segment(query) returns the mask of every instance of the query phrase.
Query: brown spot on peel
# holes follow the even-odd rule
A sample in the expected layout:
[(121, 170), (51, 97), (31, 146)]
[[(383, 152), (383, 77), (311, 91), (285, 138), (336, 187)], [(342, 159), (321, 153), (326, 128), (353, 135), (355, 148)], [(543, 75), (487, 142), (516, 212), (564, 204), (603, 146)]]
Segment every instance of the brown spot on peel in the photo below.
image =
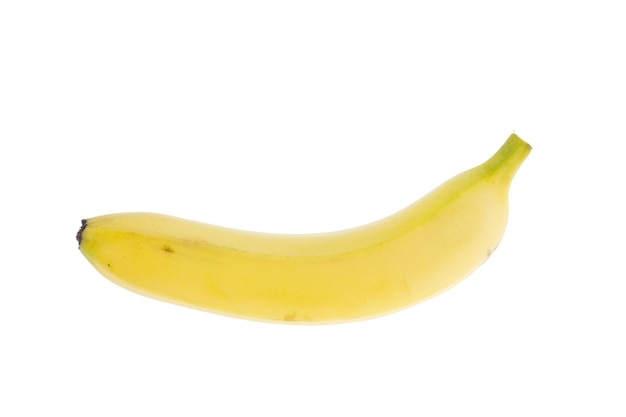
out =
[(165, 252), (169, 253), (173, 253), (175, 252), (173, 248), (170, 246), (168, 245), (164, 245), (160, 248)]
[(283, 318), (283, 321), (292, 322), (297, 320), (297, 311), (292, 311), (292, 312), (285, 314)]

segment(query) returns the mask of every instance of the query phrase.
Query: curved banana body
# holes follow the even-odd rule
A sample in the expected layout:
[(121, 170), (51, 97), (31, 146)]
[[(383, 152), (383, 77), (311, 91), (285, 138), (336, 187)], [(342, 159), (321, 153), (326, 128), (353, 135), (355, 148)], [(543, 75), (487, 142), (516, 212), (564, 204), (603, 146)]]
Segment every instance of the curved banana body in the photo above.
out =
[(516, 172), (530, 151), (530, 146), (514, 134), (488, 161), (449, 180), (408, 207), (395, 214), (373, 223), (344, 231), (307, 235), (279, 235), (234, 230), (158, 214), (142, 213), (111, 214), (85, 220), (77, 236), (82, 253), (102, 275), (123, 287), (150, 297), (209, 311), (244, 318), (277, 322), (321, 323), (343, 322), (378, 316), (410, 306), (458, 283), (489, 257), (502, 238), (507, 220), (509, 186)]

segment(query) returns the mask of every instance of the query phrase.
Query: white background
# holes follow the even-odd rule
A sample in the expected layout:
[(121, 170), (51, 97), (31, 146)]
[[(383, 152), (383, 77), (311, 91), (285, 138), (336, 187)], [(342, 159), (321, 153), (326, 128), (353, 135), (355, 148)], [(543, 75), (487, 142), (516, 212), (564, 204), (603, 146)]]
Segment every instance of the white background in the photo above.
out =
[[(487, 416), (626, 415), (625, 292), (624, 154), (626, 110), (625, 11), (620, 1), (271, 1), (7, 1), (0, 4), (0, 179), (2, 186), (0, 312), (0, 416)], [(232, 227), (273, 232), (320, 232), (360, 225), (395, 212), (451, 176), (488, 158), (514, 130), (534, 148), (512, 185), (510, 222), (502, 244), (486, 264), (454, 289), (407, 310), (378, 319), (342, 325), (309, 327), (265, 324), (217, 316), (148, 299), (119, 288), (100, 276), (79, 253), (74, 237), (82, 218), (123, 211), (154, 211)]]

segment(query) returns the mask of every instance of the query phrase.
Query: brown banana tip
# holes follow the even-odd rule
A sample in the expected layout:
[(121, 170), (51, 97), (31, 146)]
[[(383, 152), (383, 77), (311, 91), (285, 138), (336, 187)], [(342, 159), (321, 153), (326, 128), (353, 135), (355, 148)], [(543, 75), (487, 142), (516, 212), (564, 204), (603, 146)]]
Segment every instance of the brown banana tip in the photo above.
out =
[(86, 219), (82, 219), (81, 222), (81, 226), (78, 232), (77, 233), (76, 238), (79, 244), (79, 249), (82, 239), (82, 234), (87, 225), (87, 221)]

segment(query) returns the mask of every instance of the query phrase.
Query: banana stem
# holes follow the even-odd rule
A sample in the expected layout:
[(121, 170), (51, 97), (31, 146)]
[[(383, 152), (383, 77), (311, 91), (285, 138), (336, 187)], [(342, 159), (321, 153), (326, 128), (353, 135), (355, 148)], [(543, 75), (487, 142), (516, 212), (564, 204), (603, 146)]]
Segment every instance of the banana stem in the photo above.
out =
[(507, 182), (511, 182), (515, 174), (529, 154), (532, 148), (531, 146), (515, 134), (511, 134), (501, 147), (484, 165), (487, 171), (495, 174)]

